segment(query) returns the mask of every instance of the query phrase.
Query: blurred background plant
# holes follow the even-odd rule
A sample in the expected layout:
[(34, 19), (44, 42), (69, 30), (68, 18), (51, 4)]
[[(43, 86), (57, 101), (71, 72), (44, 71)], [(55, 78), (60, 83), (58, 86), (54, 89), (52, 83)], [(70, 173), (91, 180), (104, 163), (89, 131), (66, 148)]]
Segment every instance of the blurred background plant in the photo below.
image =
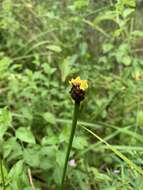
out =
[[(53, 190), (58, 189), (60, 183), (65, 153), (68, 141), (73, 105), (69, 95), (68, 78), (79, 75), (83, 78), (88, 79), (89, 83), (88, 97), (82, 106), (80, 119), (73, 145), (72, 153), (70, 159), (75, 161), (75, 166), (69, 165), (66, 185), (68, 190), (93, 190), (97, 189), (102, 190), (143, 190), (142, 176), (136, 170), (129, 167), (127, 162), (121, 158), (107, 146), (83, 129), (82, 126), (89, 128), (127, 157), (132, 162), (141, 168), (143, 163), (143, 142), (142, 138), (143, 126), (143, 49), (142, 45), (143, 39), (142, 15), (143, 9), (143, 1), (127, 0), (104, 0), (100, 1), (90, 0), (46, 0), (42, 1), (38, 0), (2, 0), (0, 3), (0, 142), (1, 148), (0, 153), (3, 157), (3, 168), (7, 190), (30, 190), (31, 186), (29, 182), (28, 169), (31, 170), (33, 182), (37, 190), (40, 189), (48, 189)], [(0, 184), (2, 187), (2, 179), (0, 175)]]

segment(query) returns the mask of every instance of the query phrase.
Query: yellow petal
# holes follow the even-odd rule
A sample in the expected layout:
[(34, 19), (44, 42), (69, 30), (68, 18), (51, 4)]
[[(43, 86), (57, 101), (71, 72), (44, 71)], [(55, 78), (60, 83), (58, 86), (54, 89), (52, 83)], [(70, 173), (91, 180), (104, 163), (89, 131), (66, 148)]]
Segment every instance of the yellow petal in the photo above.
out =
[(87, 80), (82, 80), (81, 84), (80, 85), (80, 89), (85, 90), (89, 87), (88, 86)]
[(81, 80), (79, 76), (74, 79), (71, 79), (69, 82), (70, 84), (75, 85), (79, 85), (81, 90), (85, 90), (89, 87), (88, 86), (87, 80)]
[(75, 79), (71, 79), (69, 82), (70, 84), (74, 84), (74, 85), (82, 83), (81, 82), (81, 81), (80, 77), (76, 77)]

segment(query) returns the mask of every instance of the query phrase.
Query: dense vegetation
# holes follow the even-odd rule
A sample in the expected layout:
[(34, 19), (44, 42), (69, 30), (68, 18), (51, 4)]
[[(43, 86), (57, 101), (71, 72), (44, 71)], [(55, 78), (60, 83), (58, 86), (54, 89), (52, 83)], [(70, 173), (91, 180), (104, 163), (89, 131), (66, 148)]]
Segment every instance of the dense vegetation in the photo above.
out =
[(0, 175), (0, 184), (2, 190), (3, 176), (6, 184), (6, 190), (35, 190), (32, 186), (32, 180), (36, 190), (58, 190), (61, 182), (61, 178), (69, 135), (73, 110), (73, 103), (69, 94), (70, 87), (68, 82), (72, 77), (81, 76), (81, 78), (88, 80), (89, 88), (86, 97), (81, 106), (80, 116), (74, 140), (67, 173), (67, 177), (65, 187), (66, 190), (143, 190), (142, 170), (143, 160), (143, 140), (142, 136), (143, 130), (143, 36), (143, 2), (140, 0), (120, 0), (116, 1), (112, 0), (74, 0), (1, 0), (0, 3), (0, 144), (1, 148), (0, 151), (3, 175)]

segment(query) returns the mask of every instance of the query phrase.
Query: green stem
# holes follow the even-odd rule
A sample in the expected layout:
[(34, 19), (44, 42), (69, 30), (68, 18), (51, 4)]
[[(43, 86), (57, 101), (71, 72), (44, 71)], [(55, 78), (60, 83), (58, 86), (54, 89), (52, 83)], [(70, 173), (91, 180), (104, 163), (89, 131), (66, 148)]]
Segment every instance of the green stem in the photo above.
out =
[(79, 112), (80, 103), (76, 103), (75, 101), (74, 111), (72, 123), (72, 126), (70, 135), (69, 142), (66, 155), (64, 167), (63, 172), (61, 186), (61, 190), (64, 190), (64, 182), (66, 174), (67, 167), (70, 153), (71, 149), (74, 136), (77, 123), (78, 116)]
[(1, 158), (0, 165), (1, 176), (2, 180), (3, 190), (6, 190), (5, 185), (5, 180), (3, 170), (3, 163)]

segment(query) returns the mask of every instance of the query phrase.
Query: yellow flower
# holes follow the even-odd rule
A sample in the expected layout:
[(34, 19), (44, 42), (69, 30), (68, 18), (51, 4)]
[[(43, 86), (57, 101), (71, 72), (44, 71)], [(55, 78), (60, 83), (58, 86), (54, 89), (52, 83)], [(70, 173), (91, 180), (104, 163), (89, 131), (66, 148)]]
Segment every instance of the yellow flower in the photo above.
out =
[(84, 91), (88, 88), (88, 85), (87, 80), (81, 80), (79, 76), (74, 79), (72, 79), (68, 82), (74, 86), (79, 86), (80, 89)]

